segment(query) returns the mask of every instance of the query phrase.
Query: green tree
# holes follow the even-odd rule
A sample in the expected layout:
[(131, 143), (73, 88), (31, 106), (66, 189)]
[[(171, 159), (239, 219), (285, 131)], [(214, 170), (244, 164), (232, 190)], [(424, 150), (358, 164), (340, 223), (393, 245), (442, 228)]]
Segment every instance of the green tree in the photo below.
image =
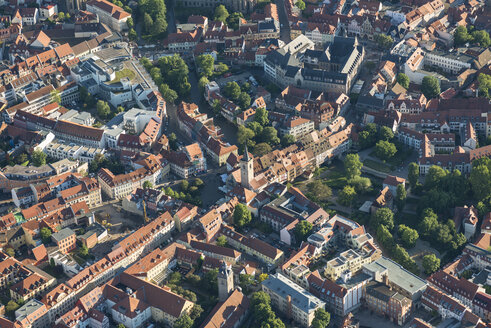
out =
[(396, 154), (397, 150), (396, 146), (392, 143), (387, 141), (381, 140), (379, 141), (378, 141), (375, 147), (375, 154), (379, 159), (384, 160), (386, 159), (391, 158)]
[(117, 325), (117, 328), (126, 328), (126, 326), (124, 324), (120, 323)]
[(89, 248), (88, 250), (87, 246), (83, 245), (79, 248), (79, 255), (83, 257), (84, 258), (88, 257), (89, 255)]
[(379, 139), (385, 141), (389, 141), (393, 139), (394, 138), (394, 134), (392, 130), (389, 127), (383, 126), (379, 129), (378, 133)]
[(398, 210), (400, 212), (402, 212), (406, 202), (406, 199), (407, 195), (406, 190), (403, 184), (399, 184), (397, 187), (396, 192), (395, 202)]
[(217, 293), (218, 289), (218, 280), (217, 282), (218, 269), (212, 269), (214, 270), (210, 270), (203, 276), (205, 277), (201, 280), (207, 290), (214, 293)]
[(153, 187), (153, 185), (150, 181), (146, 180), (148, 181), (144, 181), (143, 186), (144, 189), (149, 189)]
[(471, 41), (472, 38), (469, 34), (466, 27), (464, 26), (458, 26), (455, 31), (454, 34), (454, 45), (458, 47), (459, 46), (461, 46), (470, 41)]
[(372, 190), (372, 184), (370, 179), (365, 177), (357, 176), (348, 181), (349, 184), (353, 187), (354, 187), (357, 193), (364, 193), (368, 192)]
[(436, 77), (432, 76), (425, 76), (422, 81), (421, 90), (427, 99), (436, 98), (441, 93), (439, 80)]
[(431, 274), (437, 271), (440, 267), (440, 259), (436, 257), (436, 255), (432, 253), (424, 256), (422, 261), (422, 265), (424, 270), (427, 275)]
[(338, 200), (342, 205), (346, 206), (350, 206), (354, 200), (357, 194), (356, 193), (355, 189), (351, 186), (346, 185), (338, 194)]
[(234, 101), (238, 100), (239, 97), (241, 93), (240, 87), (237, 82), (233, 81), (227, 83), (224, 88), (224, 92), (225, 96), (229, 98)]
[(314, 319), (312, 322), (312, 328), (325, 328), (329, 325), (330, 321), (330, 313), (323, 309), (324, 308), (320, 308), (315, 311), (314, 315)]
[(241, 147), (247, 143), (249, 145), (250, 145), (248, 141), (253, 140), (255, 136), (254, 131), (242, 125), (238, 127), (237, 137), (237, 141), (239, 145)]
[(256, 136), (261, 134), (263, 130), (263, 126), (257, 122), (253, 121), (254, 122), (248, 122), (246, 126), (253, 131)]
[(490, 46), (491, 45), (491, 41), (490, 36), (488, 32), (484, 30), (479, 30), (481, 31), (475, 31), (471, 33), (472, 39), (473, 39), (473, 43), (475, 43), (482, 47), (486, 48)]
[(249, 210), (246, 205), (240, 203), (235, 206), (235, 207), (233, 215), (234, 223), (237, 227), (242, 227), (250, 223), (252, 218), (251, 216), (251, 212)]
[(14, 312), (20, 307), (19, 304), (12, 300), (10, 300), (5, 307), (5, 311), (9, 313), (13, 313)]
[(28, 157), (26, 153), (22, 153), (16, 157), (15, 160), (15, 161), (17, 164), (21, 164), (27, 161), (28, 159)]
[(379, 225), (376, 231), (376, 235), (378, 242), (380, 242), (382, 246), (389, 249), (393, 246), (394, 242), (394, 239), (388, 228), (384, 225)]
[(218, 246), (222, 246), (222, 247), (226, 246), (227, 242), (227, 240), (225, 236), (222, 235), (217, 238), (216, 243)]
[(51, 103), (56, 103), (61, 104), (61, 98), (60, 91), (56, 89), (50, 92), (51, 99)]
[(265, 126), (269, 123), (268, 115), (268, 111), (264, 108), (258, 108), (256, 110), (254, 118), (255, 122), (257, 122), (262, 126), (264, 127)]
[(210, 82), (206, 76), (202, 76), (199, 80), (198, 82), (198, 86), (200, 90), (201, 93), (203, 93), (207, 84), (211, 83)]
[(64, 21), (65, 20), (65, 16), (64, 12), (59, 12), (57, 16), (58, 16), (58, 20), (60, 21)]
[(204, 311), (202, 307), (198, 304), (194, 304), (194, 305), (190, 313), (190, 318), (194, 321), (200, 317)]
[(251, 103), (251, 97), (245, 92), (241, 92), (238, 99), (237, 98), (237, 103), (242, 110), (244, 110), (248, 109)]
[(185, 313), (179, 317), (175, 322), (173, 326), (175, 328), (192, 328), (194, 322), (187, 313)]
[(265, 292), (261, 291), (253, 293), (253, 294), (251, 298), (251, 302), (250, 303), (253, 309), (257, 307), (258, 305), (263, 304), (270, 304), (271, 300), (269, 295)]
[(394, 41), (390, 35), (380, 34), (376, 34), (374, 39), (378, 46), (381, 50), (387, 50), (391, 48)]
[(439, 224), (438, 221), (438, 217), (431, 208), (428, 208), (424, 210), (422, 215), (422, 219), (419, 225), (419, 231), (423, 236), (428, 237), (436, 230)]
[(254, 156), (259, 156), (257, 157), (263, 156), (270, 153), (272, 150), (271, 146), (269, 144), (262, 142), (263, 143), (259, 143), (254, 146), (254, 150), (253, 152)]
[(160, 92), (162, 96), (166, 101), (170, 103), (174, 103), (177, 100), (178, 96), (176, 92), (177, 91), (175, 91), (168, 86), (170, 85), (163, 83), (165, 84), (160, 84), (159, 89)]
[(363, 167), (363, 163), (360, 161), (359, 156), (358, 154), (347, 154), (344, 160), (344, 166), (346, 174), (346, 176), (348, 180), (352, 179), (361, 175), (361, 168)]
[(230, 14), (227, 19), (227, 23), (228, 27), (234, 30), (238, 30), (240, 25), (240, 20), (244, 17), (242, 13), (238, 12), (233, 12), (235, 13)]
[(331, 188), (318, 179), (315, 180), (307, 184), (307, 188), (309, 197), (314, 199), (315, 201), (322, 202), (327, 202), (332, 195), (332, 191)]
[(419, 166), (417, 163), (413, 162), (412, 161), (409, 165), (408, 170), (408, 180), (412, 190), (413, 189), (416, 187), (419, 177)]
[(38, 167), (46, 164), (46, 160), (47, 156), (43, 151), (39, 150), (34, 150), (31, 155), (31, 162), (33, 165)]
[(246, 92), (246, 93), (250, 92), (251, 88), (251, 86), (249, 82), (245, 82), (239, 87), (241, 87), (241, 91)]
[(128, 33), (128, 38), (132, 41), (136, 41), (137, 39), (137, 35), (136, 31), (132, 28), (131, 28)]
[(182, 275), (178, 272), (174, 272), (169, 275), (168, 283), (174, 285), (176, 285), (180, 283), (182, 278)]
[(406, 89), (410, 88), (409, 87), (410, 81), (409, 77), (405, 74), (403, 73), (399, 73), (397, 76), (397, 83), (398, 83), (403, 87)]
[(196, 62), (201, 74), (206, 77), (209, 77), (213, 75), (214, 69), (214, 59), (211, 55), (207, 54), (202, 54), (197, 57)]
[(268, 274), (264, 273), (262, 273), (258, 276), (257, 280), (260, 284), (261, 283), (267, 279), (268, 279), (269, 275), (268, 277)]
[(425, 188), (428, 189), (432, 189), (437, 187), (441, 184), (448, 174), (448, 171), (447, 171), (439, 166), (435, 165), (431, 166), (425, 178)]
[(295, 235), (297, 242), (305, 241), (308, 236), (311, 233), (312, 229), (312, 225), (309, 221), (303, 220), (302, 219), (295, 227)]
[(40, 234), (42, 239), (44, 243), (46, 243), (50, 242), (51, 238), (52, 232), (49, 228), (45, 227), (44, 227), (40, 229)]
[(127, 24), (128, 29), (132, 29), (134, 27), (134, 23), (132, 17), (129, 17), (126, 22)]
[(480, 73), (478, 77), (479, 93), (480, 96), (488, 98), (490, 97), (490, 94), (489, 89), (491, 89), (491, 75)]
[(253, 284), (254, 280), (253, 276), (252, 276), (248, 274), (240, 274), (239, 277), (239, 284), (242, 289), (246, 291), (250, 289), (248, 288)]
[(394, 227), (394, 213), (388, 208), (381, 208), (376, 211), (373, 220), (376, 228), (380, 225), (385, 225), (391, 231)]
[(167, 30), (168, 24), (165, 18), (165, 16), (158, 16), (154, 21), (152, 27), (152, 35), (154, 35), (155, 36), (165, 32)]
[(480, 201), (491, 198), (491, 159), (487, 158), (483, 158), (477, 161), (474, 161), (470, 175), (469, 180), (471, 187), (472, 192), (478, 201)]
[(410, 248), (414, 247), (419, 236), (418, 232), (414, 229), (410, 228), (405, 225), (400, 225), (399, 228), (399, 234), (403, 244), (405, 248)]
[(295, 4), (296, 7), (302, 11), (305, 10), (306, 6), (305, 2), (302, 0), (297, 0), (297, 2)]
[(110, 115), (111, 111), (110, 107), (107, 102), (100, 100), (97, 103), (97, 112), (98, 116), (104, 119), (108, 117)]
[(189, 182), (186, 180), (182, 180), (180, 183), (180, 189), (184, 192), (186, 192), (188, 190), (189, 186)]
[(272, 146), (276, 145), (280, 143), (280, 139), (279, 139), (277, 130), (273, 127), (269, 126), (264, 128), (262, 133), (261, 134), (261, 140), (271, 145)]
[(177, 150), (178, 146), (177, 142), (177, 138), (176, 134), (172, 132), (173, 133), (170, 133), (168, 137), (169, 143), (170, 148), (173, 150)]
[(147, 34), (150, 34), (154, 23), (152, 18), (149, 13), (145, 13), (144, 16), (144, 29)]
[(296, 139), (293, 135), (290, 134), (286, 134), (281, 137), (281, 145), (284, 147), (286, 147), (294, 143), (295, 143)]
[(225, 23), (228, 17), (229, 17), (229, 13), (224, 5), (220, 5), (215, 8), (214, 19), (215, 20), (220, 21)]

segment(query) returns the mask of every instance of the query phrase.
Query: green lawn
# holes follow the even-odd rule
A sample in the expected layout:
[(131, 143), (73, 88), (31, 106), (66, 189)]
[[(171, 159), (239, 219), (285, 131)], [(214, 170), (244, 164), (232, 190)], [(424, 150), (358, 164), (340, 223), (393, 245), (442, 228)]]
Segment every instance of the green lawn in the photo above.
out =
[(347, 179), (344, 174), (338, 171), (330, 171), (324, 181), (324, 183), (328, 185), (330, 188), (341, 189), (347, 184)]
[(122, 69), (122, 70), (115, 72), (116, 77), (109, 83), (112, 84), (120, 82), (121, 79), (127, 77), (131, 80), (135, 78), (136, 75), (134, 71), (130, 69), (126, 68)]
[(364, 159), (366, 160), (362, 163), (366, 166), (372, 169), (382, 172), (386, 173), (390, 173), (391, 172), (391, 168), (387, 165), (370, 159)]

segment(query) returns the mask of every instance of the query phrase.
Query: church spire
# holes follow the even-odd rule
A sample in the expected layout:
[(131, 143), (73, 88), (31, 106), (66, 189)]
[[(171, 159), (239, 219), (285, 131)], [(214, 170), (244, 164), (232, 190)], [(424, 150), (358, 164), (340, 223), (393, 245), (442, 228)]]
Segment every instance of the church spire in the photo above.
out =
[(247, 142), (246, 140), (245, 147), (245, 151), (244, 155), (243, 160), (247, 162), (250, 160), (247, 146)]

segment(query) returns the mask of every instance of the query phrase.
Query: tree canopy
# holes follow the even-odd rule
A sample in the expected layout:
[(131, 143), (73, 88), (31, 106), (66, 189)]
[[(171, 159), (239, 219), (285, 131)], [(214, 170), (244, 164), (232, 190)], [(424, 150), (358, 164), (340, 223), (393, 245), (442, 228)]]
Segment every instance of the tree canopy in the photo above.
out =
[(403, 87), (406, 89), (410, 88), (409, 87), (410, 81), (409, 77), (405, 74), (401, 72), (402, 73), (398, 73), (397, 78), (397, 83), (398, 83)]
[(427, 99), (435, 98), (441, 93), (439, 80), (436, 77), (432, 76), (425, 76), (422, 81), (421, 90)]
[(352, 179), (361, 175), (361, 168), (363, 167), (363, 163), (360, 161), (359, 156), (358, 154), (347, 154), (344, 160), (344, 166), (346, 173), (347, 180), (348, 179)]
[(237, 227), (242, 227), (246, 225), (251, 221), (252, 217), (251, 218), (251, 213), (247, 207), (246, 205), (240, 203), (235, 206), (235, 207), (233, 215), (234, 223)]

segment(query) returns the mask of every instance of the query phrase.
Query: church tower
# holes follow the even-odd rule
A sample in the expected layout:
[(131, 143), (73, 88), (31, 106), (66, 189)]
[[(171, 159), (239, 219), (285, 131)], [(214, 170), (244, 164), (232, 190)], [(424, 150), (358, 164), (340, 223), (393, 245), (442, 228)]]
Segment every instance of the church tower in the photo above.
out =
[(250, 183), (251, 181), (254, 177), (253, 162), (253, 158), (250, 157), (248, 152), (247, 145), (247, 143), (245, 147), (245, 152), (240, 162), (239, 167), (240, 165), (241, 179), (241, 185), (246, 188), (250, 188)]
[(221, 261), (219, 270), (217, 276), (219, 301), (221, 302), (225, 301), (233, 290), (234, 289), (233, 274), (231, 267), (227, 265), (224, 261)]

